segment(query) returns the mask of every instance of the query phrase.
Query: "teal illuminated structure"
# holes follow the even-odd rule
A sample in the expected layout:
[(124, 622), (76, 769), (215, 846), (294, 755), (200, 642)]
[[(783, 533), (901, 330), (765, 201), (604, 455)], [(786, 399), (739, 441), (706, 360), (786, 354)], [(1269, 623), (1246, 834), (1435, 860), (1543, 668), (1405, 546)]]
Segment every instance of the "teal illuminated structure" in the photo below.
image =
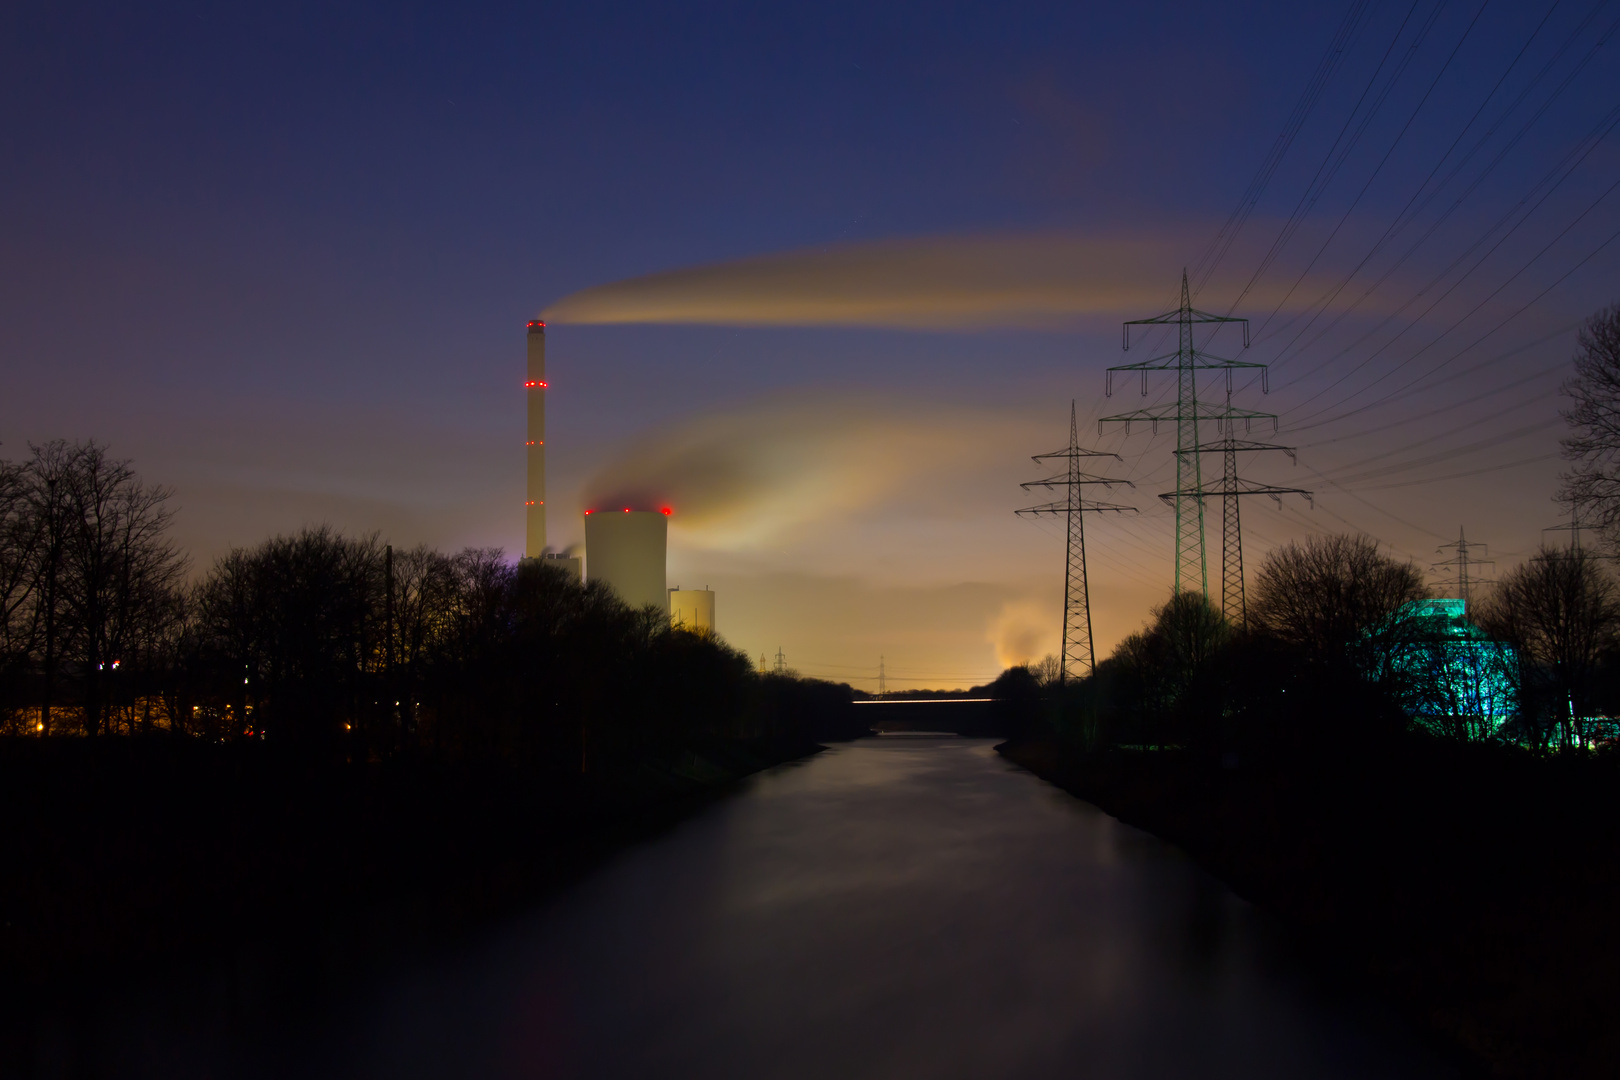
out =
[(1403, 685), (1406, 710), (1415, 723), (1436, 734), (1475, 740), (1493, 738), (1518, 709), (1516, 652), (1510, 645), (1493, 639), (1468, 618), (1464, 599), (1430, 599), (1407, 604), (1394, 619), (1389, 661), (1393, 673)]

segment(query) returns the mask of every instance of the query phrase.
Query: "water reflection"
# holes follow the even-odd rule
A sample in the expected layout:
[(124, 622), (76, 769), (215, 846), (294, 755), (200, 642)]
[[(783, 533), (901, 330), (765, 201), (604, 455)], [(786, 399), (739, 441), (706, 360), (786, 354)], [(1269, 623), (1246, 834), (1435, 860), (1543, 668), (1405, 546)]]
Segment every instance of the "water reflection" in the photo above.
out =
[(1422, 1077), (1454, 1074), (1366, 1007), (1330, 991), (1296, 963), (1258, 915), (1170, 848), (1004, 763), (984, 740), (874, 738), (757, 777), (744, 793), (619, 859), (539, 911), (473, 947), (394, 975), (365, 992), (253, 1037), (220, 1034), (229, 1026), (131, 1016), (116, 1040), (114, 1075), (418, 1077), (874, 1077)]

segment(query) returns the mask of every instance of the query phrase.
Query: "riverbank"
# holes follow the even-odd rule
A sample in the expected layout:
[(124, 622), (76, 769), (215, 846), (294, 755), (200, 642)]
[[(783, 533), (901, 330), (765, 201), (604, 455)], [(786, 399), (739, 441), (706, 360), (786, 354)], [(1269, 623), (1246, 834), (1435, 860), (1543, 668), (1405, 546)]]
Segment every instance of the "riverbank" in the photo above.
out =
[(1120, 819), (1176, 844), (1247, 899), (1287, 920), (1326, 958), (1358, 974), (1412, 1017), (1496, 1077), (1606, 1077), (1620, 1074), (1620, 920), (1620, 765), (1611, 758), (1543, 760), (1505, 748), (1414, 742), (1317, 761), (1223, 768), (1187, 753), (1119, 750), (1088, 758), (1050, 741), (1002, 743), (1002, 755)]
[(0, 811), (8, 825), (0, 835), (0, 961), (7, 998), (82, 996), (84, 987), (186, 964), (223, 952), (319, 940), (328, 968), (358, 968), (403, 949), (446, 939), (526, 906), (613, 852), (686, 818), (754, 772), (822, 750), (809, 741), (715, 741), (601, 774), (543, 776), (503, 767), (407, 761), (314, 766), (259, 744), (229, 746), (171, 739), (23, 739), (0, 742)]

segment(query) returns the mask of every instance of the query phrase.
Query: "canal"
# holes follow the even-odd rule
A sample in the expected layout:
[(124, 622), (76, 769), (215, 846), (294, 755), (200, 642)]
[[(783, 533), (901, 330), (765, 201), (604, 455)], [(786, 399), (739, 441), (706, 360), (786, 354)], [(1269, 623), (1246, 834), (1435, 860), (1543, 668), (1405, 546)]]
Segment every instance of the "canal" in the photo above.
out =
[(1001, 760), (989, 740), (892, 736), (850, 743), (752, 778), (741, 791), (657, 838), (625, 852), (526, 917), (333, 999), (295, 1025), (238, 1039), (224, 1026), (175, 1021), (157, 1006), (134, 1006), (103, 1040), (116, 1075), (291, 1077), (932, 1078), (1433, 1077), (1457, 1074), (1377, 1008), (1301, 960), (1272, 924), (1173, 849)]

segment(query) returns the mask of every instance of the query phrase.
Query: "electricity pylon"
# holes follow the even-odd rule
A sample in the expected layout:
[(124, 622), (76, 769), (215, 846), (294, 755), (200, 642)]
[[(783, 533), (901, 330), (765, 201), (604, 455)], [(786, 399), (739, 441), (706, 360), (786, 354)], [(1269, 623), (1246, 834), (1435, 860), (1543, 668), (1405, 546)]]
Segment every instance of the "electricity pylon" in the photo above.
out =
[(1487, 551), (1487, 545), (1476, 542), (1468, 542), (1460, 526), (1458, 542), (1442, 545), (1436, 549), (1437, 553), (1453, 549), (1457, 553), (1453, 558), (1435, 564), (1430, 568), (1434, 570), (1450, 569), (1455, 571), (1455, 577), (1436, 583), (1443, 586), (1455, 586), (1467, 612), (1471, 585), (1488, 583), (1488, 581), (1470, 573), (1471, 566), (1494, 565), (1494, 561), (1478, 558), (1470, 553), (1476, 550)]
[(1070, 443), (1063, 449), (1033, 456), (1036, 463), (1063, 458), (1067, 463), (1064, 471), (1046, 479), (1020, 484), (1025, 491), (1035, 487), (1067, 489), (1065, 499), (1016, 511), (1020, 516), (1063, 515), (1067, 520), (1067, 550), (1063, 641), (1059, 682), (1082, 678), (1092, 673), (1095, 666), (1084, 543), (1083, 521), (1085, 512), (1137, 512), (1133, 507), (1098, 502), (1086, 503), (1082, 497), (1083, 486), (1090, 484), (1135, 486), (1128, 481), (1092, 476), (1081, 471), (1081, 462), (1087, 458), (1110, 457), (1118, 459), (1118, 455), (1083, 448), (1079, 446), (1075, 404), (1071, 401)]
[[(1220, 452), (1223, 458), (1223, 474), (1219, 485), (1200, 488), (1194, 493), (1203, 497), (1220, 496), (1222, 501), (1222, 571), (1221, 611), (1227, 622), (1236, 625), (1246, 625), (1246, 596), (1243, 566), (1239, 499), (1249, 495), (1266, 495), (1281, 505), (1281, 495), (1297, 494), (1312, 502), (1313, 492), (1304, 489), (1277, 487), (1243, 479), (1238, 475), (1237, 456), (1240, 452), (1281, 451), (1297, 464), (1297, 453), (1292, 447), (1236, 439), (1236, 425), (1229, 419), (1222, 423), (1223, 437), (1220, 442), (1201, 446), (1197, 453)], [(1167, 501), (1174, 499), (1178, 492), (1159, 496)], [(1232, 413), (1228, 391), (1227, 412)]]
[(1191, 306), (1186, 274), (1184, 270), (1178, 309), (1149, 318), (1124, 323), (1124, 349), (1129, 350), (1130, 325), (1175, 325), (1179, 331), (1176, 351), (1134, 364), (1109, 367), (1105, 391), (1111, 396), (1114, 371), (1140, 371), (1143, 396), (1147, 393), (1149, 371), (1175, 371), (1177, 379), (1177, 399), (1173, 405), (1157, 406), (1101, 418), (1098, 423), (1124, 423), (1127, 435), (1132, 423), (1147, 422), (1156, 434), (1160, 422), (1175, 422), (1177, 434), (1175, 490), (1165, 498), (1174, 506), (1176, 521), (1176, 558), (1174, 591), (1196, 590), (1209, 594), (1205, 541), (1205, 496), (1211, 493), (1202, 482), (1200, 421), (1228, 424), (1241, 419), (1247, 429), (1254, 420), (1270, 420), (1275, 430), (1277, 417), (1270, 414), (1201, 405), (1198, 397), (1197, 372), (1211, 370), (1224, 371), (1229, 393), (1234, 370), (1258, 369), (1263, 391), (1268, 391), (1266, 365), (1225, 359), (1200, 350), (1194, 341), (1194, 327), (1201, 324), (1242, 323), (1245, 349), (1249, 345), (1248, 320), (1199, 311)]
[(1590, 528), (1582, 525), (1579, 505), (1571, 505), (1570, 521), (1566, 524), (1550, 527), (1542, 530), (1543, 533), (1554, 531), (1568, 531), (1571, 535), (1571, 545), (1570, 550), (1576, 554), (1582, 550), (1581, 539), (1582, 528)]

